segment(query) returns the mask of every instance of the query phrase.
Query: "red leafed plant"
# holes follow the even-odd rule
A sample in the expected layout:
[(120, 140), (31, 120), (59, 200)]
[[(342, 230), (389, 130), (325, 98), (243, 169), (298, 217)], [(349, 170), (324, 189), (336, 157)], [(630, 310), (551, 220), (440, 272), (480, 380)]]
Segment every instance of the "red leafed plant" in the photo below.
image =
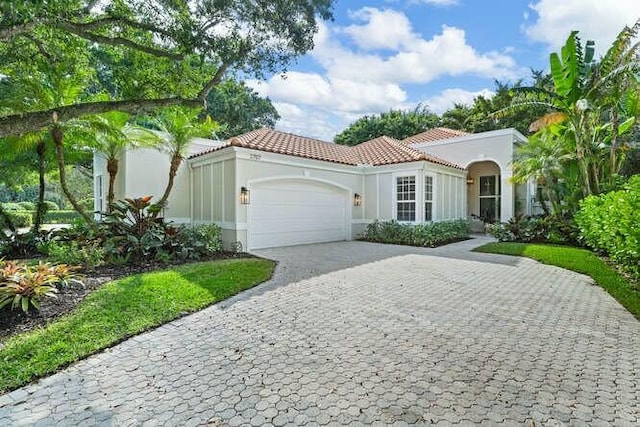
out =
[(33, 266), (15, 261), (8, 261), (0, 260), (0, 309), (10, 305), (12, 309), (19, 308), (26, 312), (33, 308), (39, 309), (42, 297), (57, 298), (58, 287), (65, 286), (72, 282), (79, 282), (74, 273), (77, 268), (64, 265), (51, 265), (43, 262)]

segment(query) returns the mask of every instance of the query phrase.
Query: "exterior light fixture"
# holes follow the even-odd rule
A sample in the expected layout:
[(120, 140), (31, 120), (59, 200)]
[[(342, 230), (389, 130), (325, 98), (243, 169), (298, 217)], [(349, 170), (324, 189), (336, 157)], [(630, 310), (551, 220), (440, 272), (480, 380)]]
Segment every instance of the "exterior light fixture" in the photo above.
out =
[(241, 187), (239, 200), (240, 204), (242, 204), (246, 205), (250, 203), (250, 194), (249, 190), (245, 187)]
[(474, 184), (474, 180), (473, 177), (467, 177), (466, 182), (468, 185), (472, 185)]
[(360, 194), (356, 193), (355, 192), (353, 202), (354, 206), (361, 206), (362, 202), (362, 198)]

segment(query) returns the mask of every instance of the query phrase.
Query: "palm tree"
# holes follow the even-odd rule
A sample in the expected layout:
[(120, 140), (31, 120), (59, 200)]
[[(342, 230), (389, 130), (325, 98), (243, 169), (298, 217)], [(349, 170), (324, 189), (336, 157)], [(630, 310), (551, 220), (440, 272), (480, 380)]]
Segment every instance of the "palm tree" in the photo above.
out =
[[(86, 75), (82, 73), (67, 74), (53, 64), (38, 64), (34, 69), (26, 69), (9, 82), (7, 90), (0, 99), (0, 108), (17, 111), (50, 110), (76, 102), (86, 88)], [(91, 123), (84, 119), (76, 119), (63, 123), (59, 122), (55, 111), (51, 116), (52, 125), (42, 133), (31, 135), (24, 135), (17, 139), (26, 142), (30, 141), (31, 146), (35, 148), (38, 153), (42, 153), (41, 162), (44, 158), (48, 138), (52, 141), (59, 173), (60, 185), (65, 195), (73, 207), (89, 224), (93, 219), (87, 214), (75, 198), (69, 188), (66, 178), (66, 167), (65, 152), (69, 147), (65, 146), (66, 136), (76, 136), (72, 140), (86, 140), (91, 133)], [(44, 193), (41, 187), (41, 198), (43, 202)], [(38, 210), (42, 215), (43, 203)], [(40, 221), (36, 220), (34, 226)], [(42, 169), (41, 163), (38, 169)]]
[(161, 140), (157, 133), (143, 127), (130, 124), (130, 115), (122, 112), (114, 111), (95, 117), (91, 122), (92, 126), (96, 132), (94, 140), (89, 143), (92, 149), (105, 157), (107, 164), (107, 171), (109, 175), (109, 179), (107, 195), (107, 212), (111, 212), (114, 200), (114, 186), (119, 167), (119, 158), (123, 151), (130, 147), (153, 146), (159, 144)]
[(211, 137), (220, 126), (208, 116), (201, 120), (199, 118), (201, 112), (197, 109), (190, 109), (178, 107), (173, 107), (161, 110), (155, 117), (150, 119), (150, 125), (157, 130), (162, 140), (158, 147), (162, 151), (166, 152), (170, 158), (170, 164), (168, 180), (165, 190), (162, 196), (155, 205), (159, 207), (165, 207), (168, 199), (173, 187), (176, 174), (186, 155), (191, 140), (196, 137)]
[(544, 106), (549, 112), (531, 124), (530, 130), (535, 132), (554, 126), (554, 131), (545, 137), (554, 139), (565, 151), (573, 153), (579, 169), (582, 197), (598, 193), (603, 179), (611, 177), (621, 169), (619, 137), (632, 129), (638, 114), (637, 103), (627, 102), (632, 108), (622, 108), (621, 99), (636, 100), (640, 97), (640, 87), (636, 78), (640, 65), (638, 60), (639, 44), (634, 42), (640, 28), (640, 20), (633, 27), (624, 29), (599, 63), (594, 60), (594, 42), (588, 41), (583, 47), (576, 31), (571, 33), (559, 54), (553, 52), (550, 56), (550, 63), (553, 88), (537, 87), (515, 88), (516, 96), (511, 106), (494, 114), (501, 116), (523, 109)]
[[(36, 204), (36, 209), (32, 225), (32, 232), (37, 233), (40, 229), (46, 213), (46, 208), (45, 199), (47, 164), (46, 160), (47, 136), (47, 132), (38, 132), (5, 138), (2, 143), (5, 148), (4, 155), (11, 153), (14, 161), (21, 161), (15, 158), (18, 155), (33, 151), (36, 153), (36, 159), (38, 175), (38, 198)], [(26, 161), (31, 165), (31, 160)]]

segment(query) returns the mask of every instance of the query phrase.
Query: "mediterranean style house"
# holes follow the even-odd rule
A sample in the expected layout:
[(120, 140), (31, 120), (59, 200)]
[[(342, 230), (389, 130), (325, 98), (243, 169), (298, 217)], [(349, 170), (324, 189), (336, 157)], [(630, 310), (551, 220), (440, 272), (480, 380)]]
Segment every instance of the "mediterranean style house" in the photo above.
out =
[[(516, 146), (526, 142), (526, 138), (514, 129), (510, 129), (471, 134), (444, 128), (435, 128), (400, 141), (384, 136), (350, 147), (269, 129), (263, 128), (223, 141), (197, 139), (192, 142), (188, 159), (181, 167), (164, 213), (165, 218), (178, 223), (197, 224), (215, 223), (221, 226), (225, 247), (241, 247), (246, 250), (301, 244), (348, 240), (358, 237), (373, 220), (396, 220), (401, 222), (416, 223), (464, 218), (480, 222), (506, 221), (517, 213), (532, 213), (533, 185), (513, 185), (510, 166)], [(122, 153), (119, 172), (115, 185), (116, 198), (150, 196), (160, 197), (166, 184), (169, 162), (168, 155), (153, 149), (130, 149)], [(94, 155), (95, 209), (103, 212), (108, 178), (104, 158)]]

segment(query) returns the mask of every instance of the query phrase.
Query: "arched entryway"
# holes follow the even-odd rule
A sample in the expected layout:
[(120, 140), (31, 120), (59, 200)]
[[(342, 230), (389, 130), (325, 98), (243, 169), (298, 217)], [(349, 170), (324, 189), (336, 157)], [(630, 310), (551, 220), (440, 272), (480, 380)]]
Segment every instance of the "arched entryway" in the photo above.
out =
[(472, 162), (467, 168), (468, 173), (467, 184), (467, 212), (469, 217), (482, 220), (486, 223), (492, 223), (501, 220), (502, 187), (501, 170), (499, 165), (495, 162), (491, 160)]

